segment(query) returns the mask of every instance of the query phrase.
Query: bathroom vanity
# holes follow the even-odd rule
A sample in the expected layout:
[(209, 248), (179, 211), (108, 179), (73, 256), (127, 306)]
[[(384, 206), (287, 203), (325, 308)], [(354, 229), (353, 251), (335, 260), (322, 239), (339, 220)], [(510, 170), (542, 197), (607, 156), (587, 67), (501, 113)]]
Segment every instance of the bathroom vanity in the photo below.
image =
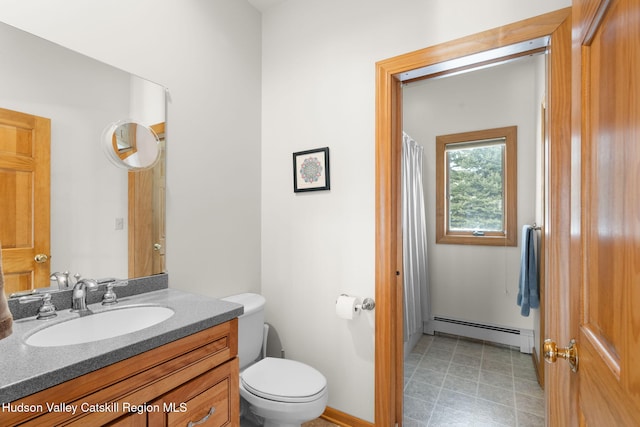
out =
[[(193, 425), (222, 426), (239, 424), (238, 323), (237, 316), (243, 313), (243, 306), (169, 289), (121, 299), (120, 307), (139, 305), (159, 305), (171, 308), (176, 312), (171, 318), (151, 327), (115, 338), (66, 346), (35, 347), (25, 344), (25, 338), (41, 327), (34, 318), (20, 319), (15, 322), (14, 334), (8, 339), (0, 341), (2, 380), (0, 387), (0, 418), (2, 426), (25, 425), (43, 426), (72, 425), (144, 426)], [(74, 313), (60, 313), (58, 323)]]

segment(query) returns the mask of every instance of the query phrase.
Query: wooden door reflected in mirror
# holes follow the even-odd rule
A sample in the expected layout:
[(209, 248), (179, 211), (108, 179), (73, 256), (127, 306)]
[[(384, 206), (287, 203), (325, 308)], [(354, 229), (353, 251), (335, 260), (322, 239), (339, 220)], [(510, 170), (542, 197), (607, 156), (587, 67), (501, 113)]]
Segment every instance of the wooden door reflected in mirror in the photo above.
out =
[(36, 283), (49, 283), (50, 265), (50, 135), (51, 119), (0, 108), (0, 243), (2, 247), (3, 270), (5, 279), (4, 290), (6, 294), (33, 289)]
[(165, 152), (166, 154), (165, 127), (164, 122), (150, 127), (158, 136), (159, 140), (160, 158), (153, 168), (145, 170), (128, 172), (129, 186), (129, 277), (142, 277), (165, 272), (165, 211), (166, 165)]

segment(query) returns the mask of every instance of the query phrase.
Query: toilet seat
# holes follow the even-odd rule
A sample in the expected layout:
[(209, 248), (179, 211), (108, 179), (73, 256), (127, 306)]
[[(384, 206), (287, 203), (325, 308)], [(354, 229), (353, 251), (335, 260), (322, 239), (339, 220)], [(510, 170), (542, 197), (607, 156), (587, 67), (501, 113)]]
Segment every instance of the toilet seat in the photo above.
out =
[(281, 402), (298, 403), (311, 402), (322, 396), (327, 384), (326, 379), (320, 372), (305, 364), (293, 360), (267, 357), (244, 370), (241, 374), (241, 383), (247, 391), (262, 398)]

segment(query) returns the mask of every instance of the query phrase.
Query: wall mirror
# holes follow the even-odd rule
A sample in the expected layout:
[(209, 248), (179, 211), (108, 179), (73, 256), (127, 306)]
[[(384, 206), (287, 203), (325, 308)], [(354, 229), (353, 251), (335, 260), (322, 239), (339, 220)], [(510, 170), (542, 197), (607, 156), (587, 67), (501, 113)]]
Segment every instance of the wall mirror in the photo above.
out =
[(144, 170), (154, 167), (160, 159), (160, 139), (156, 133), (149, 127), (131, 120), (124, 120), (108, 126), (105, 130), (103, 137), (103, 148), (107, 157), (115, 166), (130, 170)]
[[(155, 231), (142, 230), (147, 218), (164, 218), (164, 182), (153, 184), (154, 180), (164, 179), (165, 88), (0, 22), (0, 55), (5, 59), (0, 70), (0, 110), (47, 118), (50, 128), (48, 135), (50, 150), (48, 183), (34, 178), (33, 186), (19, 187), (19, 173), (0, 173), (0, 188), (4, 194), (3, 203), (12, 203), (11, 194), (25, 194), (21, 188), (46, 187), (50, 205), (49, 249), (41, 253), (36, 248), (30, 230), (38, 224), (24, 225), (24, 236), (18, 239), (14, 230), (8, 230), (6, 218), (0, 217), (4, 225), (0, 228), (7, 293), (11, 292), (10, 287), (25, 289), (47, 287), (54, 284), (48, 277), (53, 272), (81, 273), (84, 277), (138, 277), (164, 271), (164, 223)], [(142, 169), (155, 164), (153, 169), (136, 172), (114, 167), (100, 147), (105, 127), (125, 118), (139, 126), (122, 126), (120, 134), (131, 131), (136, 140), (129, 140), (127, 149), (122, 141), (116, 142), (131, 169)], [(10, 145), (6, 136), (17, 132), (2, 131), (4, 125), (0, 122), (0, 152)], [(33, 269), (40, 271), (38, 275), (20, 266), (34, 259), (43, 254)], [(131, 240), (147, 247), (132, 254)], [(145, 140), (156, 150), (147, 155)], [(149, 190), (154, 184), (159, 188), (154, 194)], [(23, 249), (30, 245), (35, 247), (31, 252)], [(155, 262), (152, 257), (161, 257), (161, 262)], [(14, 272), (6, 272), (14, 265)]]

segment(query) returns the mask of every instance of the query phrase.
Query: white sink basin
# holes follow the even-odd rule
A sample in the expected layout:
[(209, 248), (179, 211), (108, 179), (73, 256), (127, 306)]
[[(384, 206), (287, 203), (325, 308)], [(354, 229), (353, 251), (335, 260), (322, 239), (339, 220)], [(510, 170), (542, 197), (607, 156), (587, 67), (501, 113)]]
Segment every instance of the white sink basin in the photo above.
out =
[(162, 322), (173, 316), (174, 311), (169, 308), (158, 306), (130, 306), (92, 314), (55, 324), (40, 330), (27, 337), (25, 341), (28, 345), (39, 347), (54, 347), (93, 342), (120, 336), (147, 328)]

